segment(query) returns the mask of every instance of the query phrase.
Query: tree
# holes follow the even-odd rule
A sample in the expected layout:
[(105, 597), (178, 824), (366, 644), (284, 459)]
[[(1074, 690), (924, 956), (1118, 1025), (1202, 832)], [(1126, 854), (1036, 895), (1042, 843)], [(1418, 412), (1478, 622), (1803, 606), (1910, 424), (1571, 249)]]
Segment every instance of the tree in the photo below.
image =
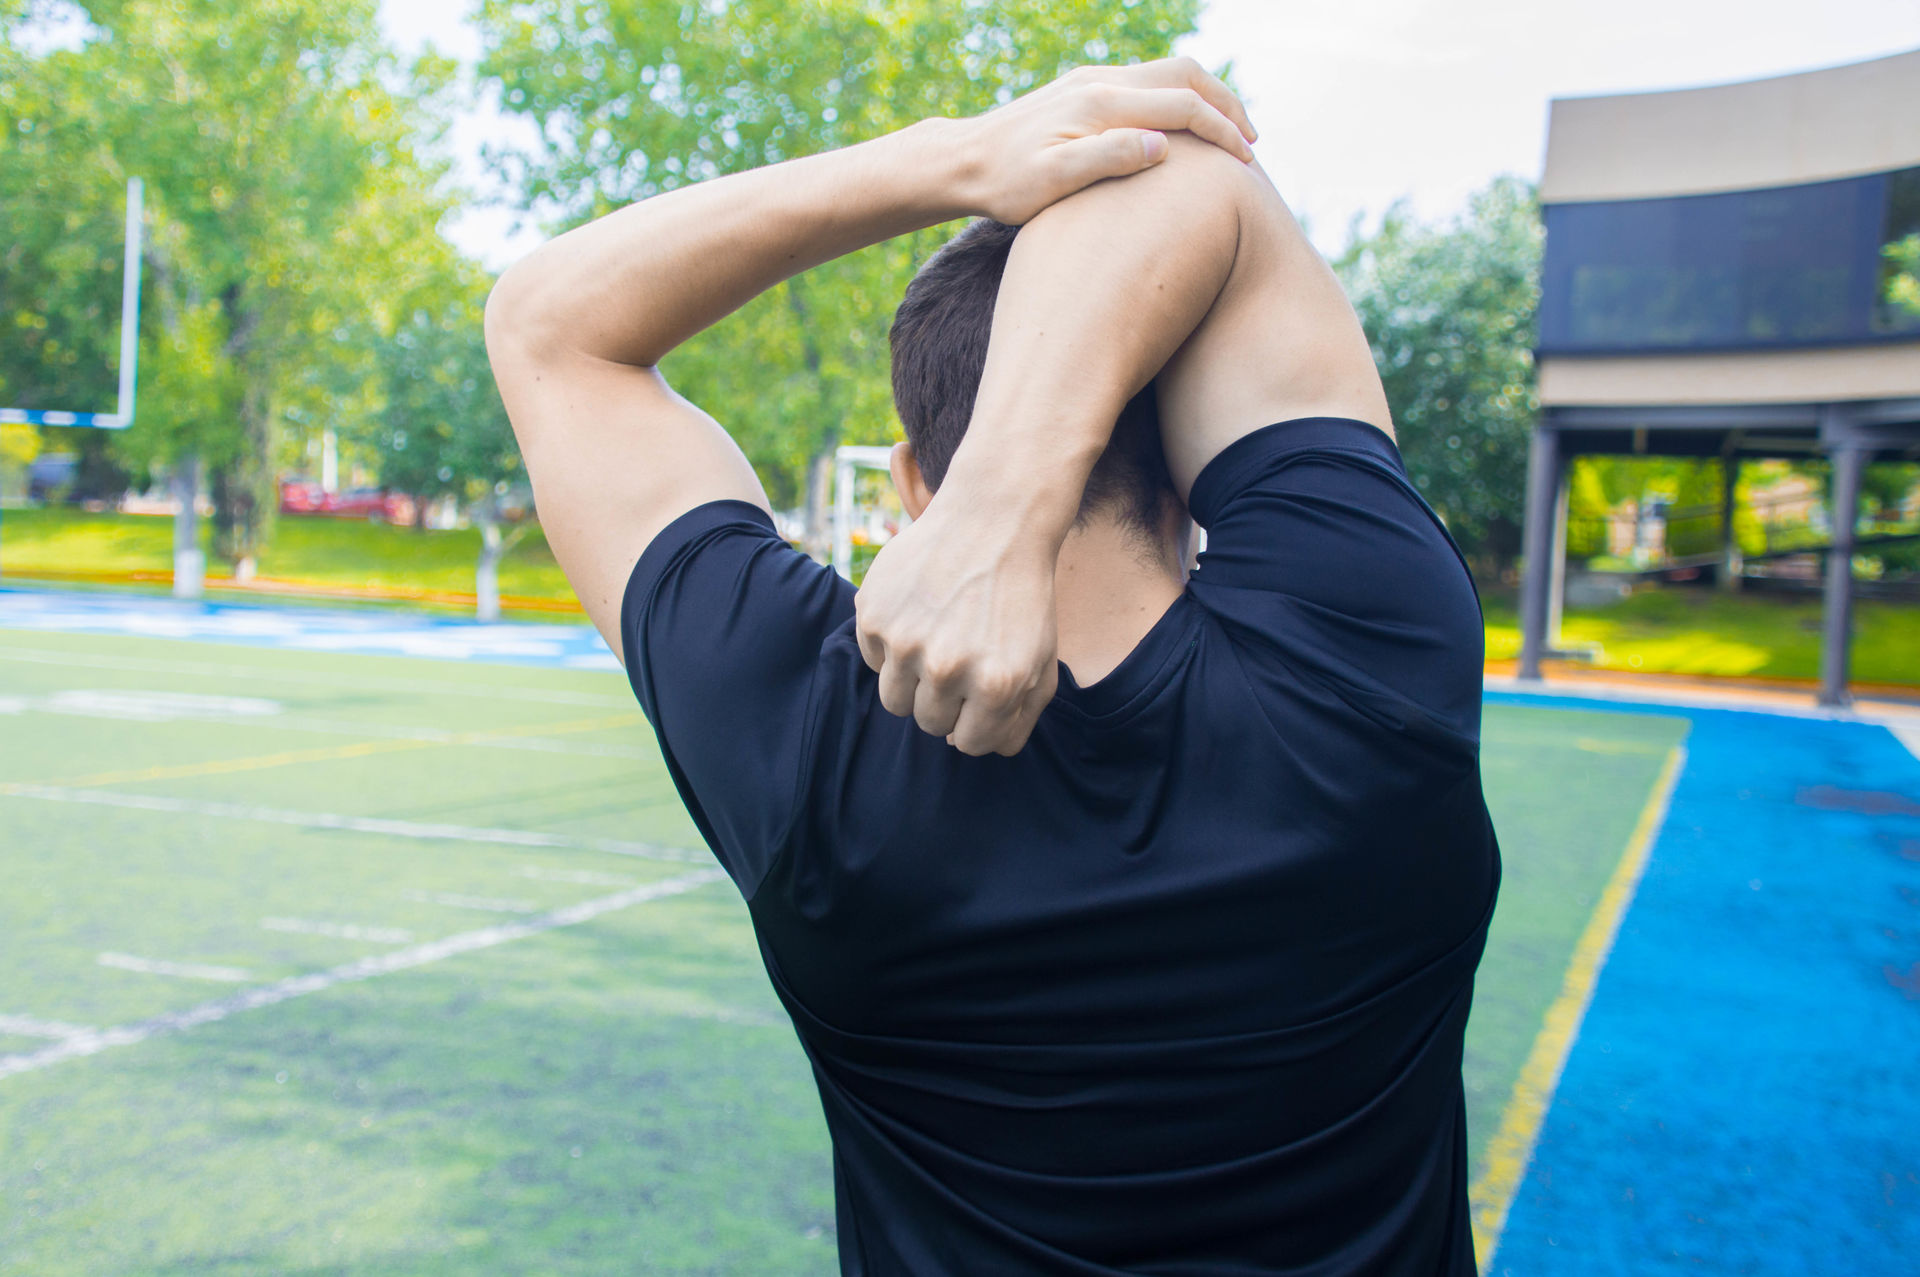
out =
[[(930, 115), (976, 114), (1051, 79), (1070, 65), (1161, 57), (1193, 26), (1200, 0), (983, 0), (962, 4), (933, 0), (735, 0), (719, 5), (675, 0), (484, 0), (480, 19), (486, 50), (480, 70), (498, 85), (505, 108), (538, 124), (538, 142), (528, 151), (497, 151), (492, 158), (529, 210), (552, 214), (557, 226), (577, 224), (624, 204), (691, 182), (861, 141)], [(817, 551), (824, 543), (827, 483), (833, 451), (842, 441), (881, 442), (898, 435), (889, 393), (885, 330), (912, 270), (946, 238), (938, 229), (883, 244), (815, 270), (770, 292), (668, 358), (666, 371), (684, 393), (717, 413), (740, 441), (778, 505), (805, 495), (809, 540)]]
[(0, 372), (36, 393), (66, 392), (65, 379), (113, 364), (98, 342), (114, 340), (118, 324), (104, 321), (103, 234), (117, 253), (118, 193), (129, 173), (146, 178), (150, 225), (142, 364), (149, 374), (137, 423), (114, 447), (135, 467), (198, 454), (212, 469), (218, 547), (238, 565), (249, 565), (275, 508), (273, 485), (286, 427), (364, 417), (377, 405), (375, 346), (396, 320), (393, 302), (455, 261), (436, 228), (450, 202), (437, 166), (417, 149), (437, 134), (432, 97), (446, 85), (450, 65), (432, 58), (402, 69), (380, 42), (373, 0), (252, 0), (183, 6), (168, 0), (92, 0), (64, 7), (85, 17), (78, 45), (30, 55), (13, 36), (33, 13), (17, 1), (0, 10), (8, 38), (0, 92), (0, 203), (10, 235), (28, 248), (7, 256), (0, 313), (38, 337)]
[(1438, 225), (1417, 223), (1402, 204), (1390, 210), (1377, 234), (1356, 238), (1336, 264), (1369, 338), (1396, 422), (1400, 447), (1413, 481), (1467, 553), (1503, 569), (1519, 551), (1529, 433), (1538, 411), (1533, 359), (1543, 235), (1533, 189), (1517, 179), (1505, 176), (1477, 193), (1462, 216)]
[(523, 521), (510, 535), (501, 531), (503, 500), (524, 476), (524, 466), (488, 366), (480, 324), (487, 282), (476, 270), (440, 289), (444, 297), (423, 301), (380, 348), (384, 401), (374, 433), (383, 485), (413, 494), (422, 512), (432, 499), (451, 496), (469, 509), (482, 534), (482, 551), (475, 576), (480, 618), (498, 619), (498, 562), (531, 525)]

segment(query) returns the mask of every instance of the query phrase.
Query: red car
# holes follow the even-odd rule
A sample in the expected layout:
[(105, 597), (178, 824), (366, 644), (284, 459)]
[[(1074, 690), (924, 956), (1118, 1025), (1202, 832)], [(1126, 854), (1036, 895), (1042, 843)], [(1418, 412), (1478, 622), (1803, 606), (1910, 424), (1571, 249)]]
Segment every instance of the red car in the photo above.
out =
[(401, 524), (412, 522), (415, 504), (409, 495), (371, 487), (353, 488), (330, 494), (323, 491), (319, 483), (301, 479), (286, 479), (280, 483), (280, 512), (284, 514), (307, 514), (346, 518), (364, 518), (374, 521)]

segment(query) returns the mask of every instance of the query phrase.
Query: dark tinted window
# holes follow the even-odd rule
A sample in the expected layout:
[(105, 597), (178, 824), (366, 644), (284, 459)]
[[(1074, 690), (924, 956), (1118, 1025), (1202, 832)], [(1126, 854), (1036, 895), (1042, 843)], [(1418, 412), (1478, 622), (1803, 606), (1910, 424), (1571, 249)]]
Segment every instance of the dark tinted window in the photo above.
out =
[(1659, 199), (1551, 205), (1545, 209), (1547, 232), (1541, 315), (1541, 350), (1553, 353), (1810, 346), (1920, 336), (1920, 291), (1913, 276), (1920, 267), (1920, 168), (1893, 173), (1773, 189)]

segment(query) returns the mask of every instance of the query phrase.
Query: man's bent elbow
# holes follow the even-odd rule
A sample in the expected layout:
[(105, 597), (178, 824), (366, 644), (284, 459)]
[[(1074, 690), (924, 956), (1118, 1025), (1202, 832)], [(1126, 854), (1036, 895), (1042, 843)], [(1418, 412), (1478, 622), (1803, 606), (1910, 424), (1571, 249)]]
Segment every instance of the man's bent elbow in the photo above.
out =
[(498, 277), (489, 293), (484, 309), (483, 332), (490, 357), (497, 366), (509, 352), (527, 349), (532, 307), (523, 262), (509, 268)]

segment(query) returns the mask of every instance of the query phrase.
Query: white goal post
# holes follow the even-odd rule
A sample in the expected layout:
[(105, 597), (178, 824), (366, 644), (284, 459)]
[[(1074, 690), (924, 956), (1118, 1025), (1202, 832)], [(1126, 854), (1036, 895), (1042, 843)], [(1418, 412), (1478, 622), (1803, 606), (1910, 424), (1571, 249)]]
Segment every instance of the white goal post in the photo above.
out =
[(141, 276), (143, 182), (138, 177), (128, 179), (117, 405), (111, 414), (64, 410), (34, 410), (0, 407), (0, 423), (16, 423), (123, 430), (133, 424), (135, 408), (139, 300)]
[[(836, 450), (833, 479), (831, 562), (834, 569), (845, 578), (852, 580), (854, 541), (859, 512), (857, 498), (858, 482), (862, 471), (888, 471), (891, 448), (886, 446), (843, 445)], [(899, 516), (899, 526), (904, 527), (910, 520), (903, 509)]]

